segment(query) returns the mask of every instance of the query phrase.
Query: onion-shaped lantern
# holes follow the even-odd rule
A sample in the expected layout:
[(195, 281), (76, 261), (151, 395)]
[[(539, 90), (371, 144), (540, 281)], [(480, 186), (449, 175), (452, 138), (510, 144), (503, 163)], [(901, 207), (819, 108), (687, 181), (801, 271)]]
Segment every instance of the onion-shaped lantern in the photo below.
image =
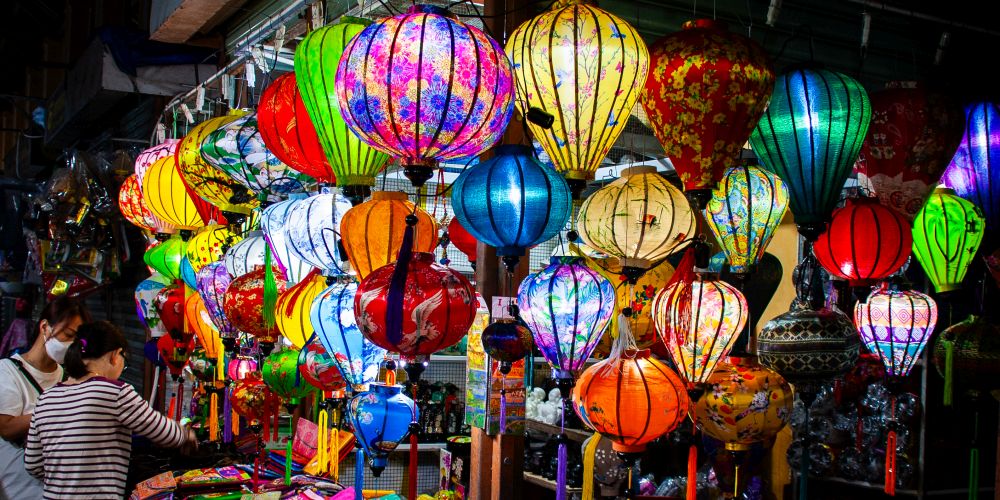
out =
[(273, 283), (269, 283), (266, 270), (262, 265), (246, 274), (233, 279), (226, 291), (223, 307), (226, 318), (238, 329), (255, 337), (265, 352), (269, 352), (273, 347), (279, 335), (279, 331), (276, 327), (273, 306), (270, 311), (265, 306), (268, 294), (273, 294), (274, 299), (286, 291), (287, 284), (278, 271), (272, 269)]
[(985, 220), (980, 209), (968, 201), (955, 195), (950, 188), (937, 188), (917, 215), (913, 223), (913, 253), (937, 292), (947, 292), (960, 288), (970, 264), (982, 242), (985, 229)]
[(151, 147), (144, 150), (137, 155), (134, 166), (134, 171), (141, 187), (146, 174), (151, 165), (158, 160), (168, 157), (173, 157), (181, 140), (177, 139), (167, 139), (162, 143)]
[(262, 231), (251, 231), (246, 237), (229, 248), (223, 256), (223, 261), (227, 270), (233, 278), (245, 275), (251, 271), (256, 267), (265, 265), (267, 249), (267, 243)]
[(242, 238), (226, 226), (220, 225), (209, 225), (196, 232), (188, 241), (185, 252), (188, 260), (194, 272), (199, 272), (202, 268), (211, 263), (220, 260), (231, 247)]
[(167, 278), (158, 273), (154, 273), (153, 275), (139, 283), (136, 287), (134, 295), (138, 317), (149, 331), (150, 337), (155, 338), (165, 335), (166, 331), (159, 318), (159, 314), (156, 305), (155, 299), (161, 290), (172, 282)]
[(432, 175), (432, 170), (437, 162), (475, 156), (492, 147), (500, 138), (507, 126), (513, 109), (513, 78), (510, 62), (497, 42), (475, 27), (465, 23), (441, 7), (415, 4), (407, 13), (385, 18), (371, 24), (349, 41), (343, 52), (336, 76), (336, 89), (342, 116), (348, 127), (363, 141), (374, 148), (401, 159), (405, 174), (415, 186), (422, 186)]
[(418, 220), (414, 226), (413, 243), (413, 252), (433, 252), (438, 244), (438, 223), (428, 213), (408, 200), (406, 193), (379, 191), (373, 193), (370, 200), (355, 206), (344, 213), (338, 229), (342, 237), (344, 250), (359, 279), (364, 279), (373, 271), (396, 260), (403, 242), (404, 233), (407, 227), (406, 218), (412, 214)]
[(146, 265), (170, 280), (181, 280), (180, 266), (188, 244), (178, 236), (173, 236), (166, 240), (158, 243), (149, 248), (144, 255), (143, 259)]
[(577, 223), (580, 236), (586, 244), (620, 260), (622, 265), (622, 273), (634, 281), (656, 263), (684, 247), (690, 239), (696, 228), (694, 214), (683, 193), (657, 173), (655, 167), (630, 167), (622, 171), (621, 177), (589, 196), (581, 206)]
[[(160, 232), (158, 229), (158, 220), (149, 210), (145, 205), (138, 182), (134, 174), (127, 177), (119, 189), (118, 204), (122, 216), (130, 223), (142, 229), (155, 232)], [(166, 230), (162, 232), (170, 232)]]
[(887, 277), (899, 270), (911, 255), (912, 237), (908, 221), (903, 215), (882, 205), (874, 198), (849, 199), (845, 206), (835, 210), (827, 230), (813, 243), (813, 251), (820, 264), (834, 276), (848, 280), (851, 286), (869, 285)]
[(264, 232), (267, 243), (270, 246), (272, 257), (290, 284), (298, 283), (314, 268), (298, 256), (291, 248), (291, 243), (288, 239), (285, 225), (288, 213), (291, 209), (301, 198), (293, 198), (270, 205), (261, 212), (261, 228)]
[(325, 184), (332, 184), (336, 179), (325, 156), (314, 126), (309, 116), (296, 82), (296, 73), (290, 72), (276, 78), (261, 94), (257, 112), (258, 126), (265, 145), (283, 163), (295, 170)]
[(315, 392), (315, 388), (306, 382), (304, 378), (300, 376), (298, 367), (299, 351), (295, 349), (286, 349), (269, 355), (264, 359), (261, 368), (261, 373), (265, 384), (280, 398), (286, 402), (286, 407), (293, 408), (298, 404), (301, 398), (307, 397), (310, 393)]
[(813, 242), (824, 229), (837, 202), (845, 182), (859, 154), (871, 117), (871, 106), (866, 92), (859, 82), (846, 75), (822, 69), (797, 69), (778, 77), (770, 103), (750, 137), (750, 144), (764, 166), (783, 180), (789, 191), (791, 208), (800, 233)]
[(521, 24), (508, 38), (505, 50), (512, 60), (517, 90), (516, 104), (534, 138), (539, 141), (558, 171), (567, 178), (577, 198), (620, 136), (638, 99), (649, 72), (649, 56), (646, 45), (636, 30), (626, 21), (585, 1), (570, 0), (555, 3), (553, 8)]
[(197, 291), (202, 298), (209, 316), (216, 327), (227, 349), (231, 350), (235, 345), (235, 341), (239, 334), (239, 330), (225, 317), (224, 308), (225, 294), (231, 281), (231, 277), (223, 262), (213, 262), (201, 269), (197, 275)]
[(325, 278), (316, 272), (299, 283), (290, 287), (278, 297), (275, 317), (278, 328), (282, 335), (297, 349), (301, 349), (312, 336), (314, 331), (314, 326), (310, 320), (309, 314), (314, 300), (326, 287)]
[(937, 321), (937, 306), (933, 299), (926, 295), (912, 290), (905, 291), (891, 290), (884, 284), (869, 296), (866, 301), (857, 303), (854, 313), (854, 321), (863, 342), (869, 352), (876, 354), (885, 366), (887, 375), (900, 378), (906, 377), (922, 353), (926, 344), (933, 332)]
[(142, 192), (147, 208), (157, 217), (180, 230), (193, 230), (205, 225), (208, 221), (203, 217), (203, 213), (208, 213), (206, 203), (191, 192), (182, 180), (175, 164), (174, 157), (168, 156), (155, 161), (147, 170), (142, 180)]
[(234, 381), (240, 381), (246, 379), (249, 375), (258, 371), (258, 362), (255, 357), (243, 354), (237, 354), (231, 358), (227, 367), (227, 374), (230, 379)]
[(294, 60), (296, 81), (306, 109), (313, 124), (337, 184), (353, 202), (360, 202), (368, 193), (375, 182), (375, 176), (385, 168), (388, 156), (365, 143), (347, 127), (337, 96), (335, 84), (338, 67), (348, 42), (360, 33), (371, 21), (345, 16), (337, 23), (321, 27), (309, 32), (297, 46)]
[(357, 439), (369, 458), (369, 465), (375, 478), (379, 476), (388, 464), (387, 456), (408, 436), (411, 421), (419, 421), (419, 410), (411, 399), (403, 394), (401, 386), (373, 383), (369, 391), (357, 395), (348, 402), (347, 414)]
[(562, 178), (536, 160), (530, 147), (517, 145), (504, 145), (496, 148), (494, 157), (464, 170), (452, 185), (451, 202), (456, 218), (464, 228), (478, 240), (496, 248), (497, 255), (502, 257), (510, 271), (527, 248), (550, 239), (563, 229), (571, 213), (572, 203), (568, 186)]
[(285, 219), (286, 238), (291, 242), (293, 253), (314, 267), (319, 268), (324, 275), (334, 275), (343, 273), (342, 258), (340, 252), (341, 241), (340, 226), (345, 214), (351, 207), (350, 202), (339, 193), (330, 192), (315, 195), (297, 202), (289, 211)]
[(229, 115), (209, 119), (193, 127), (181, 141), (175, 157), (178, 170), (186, 185), (204, 200), (226, 213), (248, 215), (259, 203), (257, 199), (250, 195), (247, 189), (231, 178), (227, 174), (208, 163), (202, 155), (202, 145), (212, 132), (236, 120), (247, 113), (234, 109)]
[(724, 24), (713, 20), (700, 19), (684, 23), (681, 30), (663, 37), (650, 47), (650, 74), (641, 95), (641, 101), (652, 128), (678, 173), (687, 193), (701, 210), (711, 196), (711, 191), (740, 152), (767, 105), (774, 83), (775, 77), (770, 59), (762, 47), (747, 37), (727, 30)]
[(446, 229), (449, 242), (467, 257), (471, 265), (474, 267), (477, 260), (477, 250), (478, 240), (470, 233), (465, 229), (457, 218), (452, 218), (448, 224)]
[(709, 227), (725, 253), (731, 273), (741, 275), (749, 274), (763, 255), (787, 209), (788, 203), (787, 189), (779, 177), (759, 167), (745, 165), (727, 168), (706, 207), (706, 218)]
[(386, 350), (366, 339), (358, 327), (354, 312), (354, 300), (358, 286), (351, 278), (344, 278), (326, 289), (317, 296), (311, 307), (310, 316), (316, 335), (329, 354), (334, 360), (344, 380), (354, 392), (361, 392), (367, 390), (367, 386), (378, 379), (380, 362), (385, 358)]
[(345, 382), (341, 375), (339, 367), (334, 359), (320, 342), (308, 342), (300, 351), (298, 365), (299, 373), (307, 383), (322, 391), (339, 391), (345, 389)]
[(185, 310), (186, 297), (189, 291), (183, 283), (176, 281), (161, 290), (154, 300), (154, 304), (157, 309), (158, 315), (163, 326), (167, 333), (179, 342), (189, 340), (195, 333), (188, 328), (189, 323), (186, 317)]
[[(505, 376), (509, 373), (514, 363), (522, 359), (530, 353), (533, 347), (533, 343), (531, 330), (522, 323), (511, 319), (501, 319), (487, 326), (480, 335), (484, 352), (493, 359), (499, 361), (501, 373)], [(505, 425), (501, 424), (501, 429), (505, 429)]]

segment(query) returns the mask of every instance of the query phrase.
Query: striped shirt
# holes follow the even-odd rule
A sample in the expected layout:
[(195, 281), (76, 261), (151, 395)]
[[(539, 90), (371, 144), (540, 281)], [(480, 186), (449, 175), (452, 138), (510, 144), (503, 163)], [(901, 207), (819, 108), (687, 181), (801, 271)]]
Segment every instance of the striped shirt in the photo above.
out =
[(182, 445), (187, 435), (180, 425), (155, 411), (126, 383), (101, 377), (94, 377), (77, 384), (59, 384), (47, 390), (39, 398), (31, 421), (24, 457), (26, 470), (44, 482), (44, 499), (76, 498), (101, 499), (124, 498), (131, 451), (131, 437), (133, 433), (146, 436), (158, 445), (176, 447)]

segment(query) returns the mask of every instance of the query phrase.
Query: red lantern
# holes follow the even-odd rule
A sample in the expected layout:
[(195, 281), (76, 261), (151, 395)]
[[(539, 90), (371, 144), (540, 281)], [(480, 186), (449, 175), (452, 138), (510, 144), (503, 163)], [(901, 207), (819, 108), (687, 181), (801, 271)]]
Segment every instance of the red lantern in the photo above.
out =
[(315, 178), (318, 182), (331, 184), (335, 183), (335, 177), (320, 143), (316, 130), (310, 119), (296, 82), (294, 73), (290, 72), (278, 77), (261, 95), (257, 111), (258, 129), (265, 144), (279, 160), (295, 170)]
[(912, 250), (912, 238), (910, 225), (906, 218), (896, 211), (882, 205), (874, 198), (849, 199), (845, 206), (834, 211), (831, 221), (825, 233), (821, 234), (813, 246), (813, 250), (820, 264), (833, 275), (848, 280), (851, 286), (864, 286), (885, 278), (899, 270), (909, 257)]
[(186, 286), (180, 281), (176, 281), (163, 289), (154, 297), (154, 304), (157, 309), (162, 326), (174, 340), (180, 341), (189, 339), (193, 336), (193, 332), (186, 330), (185, 313)]
[(191, 354), (194, 347), (192, 339), (182, 340), (177, 340), (171, 335), (163, 335), (157, 341), (157, 349), (161, 358), (165, 363), (172, 377), (175, 381), (179, 380)]
[(457, 217), (453, 217), (447, 227), (447, 232), (451, 244), (460, 251), (465, 254), (470, 262), (474, 266), (477, 259), (477, 248), (478, 240), (467, 231), (460, 223)]
[[(270, 321), (265, 319), (265, 295), (272, 293), (267, 291), (265, 267), (259, 266), (248, 273), (232, 280), (226, 291), (223, 308), (226, 318), (239, 330), (254, 336), (262, 345), (262, 349), (269, 353), (280, 333), (274, 321), (274, 301), (271, 302)], [(287, 289), (287, 283), (279, 269), (272, 268), (275, 291), (273, 291), (274, 300)]]
[(251, 425), (257, 424), (273, 413), (280, 401), (278, 397), (265, 385), (259, 372), (252, 372), (236, 383), (230, 396), (230, 402), (234, 411), (251, 422)]
[(313, 341), (302, 348), (299, 355), (298, 364), (299, 373), (307, 383), (323, 391), (336, 391), (343, 390), (346, 386), (337, 364), (321, 342)]

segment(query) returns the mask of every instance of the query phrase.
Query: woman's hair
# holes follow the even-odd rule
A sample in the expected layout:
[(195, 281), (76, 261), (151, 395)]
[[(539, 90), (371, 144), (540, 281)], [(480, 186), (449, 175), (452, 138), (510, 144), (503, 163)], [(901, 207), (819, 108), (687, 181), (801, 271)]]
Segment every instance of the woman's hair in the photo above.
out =
[(80, 378), (89, 373), (84, 361), (99, 358), (105, 354), (120, 349), (127, 349), (128, 345), (124, 336), (114, 324), (106, 321), (94, 321), (83, 324), (78, 328), (75, 339), (66, 353), (64, 364), (64, 370), (70, 377)]
[(53, 326), (76, 317), (80, 318), (82, 322), (87, 322), (91, 321), (91, 316), (89, 311), (84, 304), (76, 299), (63, 296), (58, 296), (45, 305), (36, 324), (29, 337), (27, 346), (32, 346), (41, 332), (41, 321), (46, 320), (49, 325)]

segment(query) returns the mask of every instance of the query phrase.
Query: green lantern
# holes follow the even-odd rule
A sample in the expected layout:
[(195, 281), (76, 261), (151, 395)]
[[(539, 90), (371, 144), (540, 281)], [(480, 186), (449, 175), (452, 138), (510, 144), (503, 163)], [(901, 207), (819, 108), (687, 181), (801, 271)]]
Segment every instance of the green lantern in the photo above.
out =
[(952, 189), (938, 187), (916, 216), (913, 223), (913, 252), (938, 293), (945, 292), (960, 288), (968, 268), (979, 247), (984, 235), (985, 221), (982, 211), (974, 204), (956, 195)]
[(316, 390), (299, 375), (298, 363), (299, 351), (295, 349), (287, 349), (271, 354), (265, 358), (261, 370), (264, 383), (291, 408), (298, 404), (301, 398), (305, 397)]
[(168, 239), (159, 243), (148, 249), (144, 255), (144, 262), (148, 266), (170, 280), (178, 280), (182, 278), (181, 271), (181, 260), (186, 255), (187, 242), (177, 235), (173, 235)]
[(375, 182), (375, 176), (386, 166), (389, 156), (370, 147), (349, 130), (342, 117), (335, 88), (335, 78), (341, 57), (348, 42), (372, 22), (367, 20), (344, 16), (338, 23), (319, 28), (306, 35), (296, 50), (294, 61), (296, 80), (308, 113), (314, 125), (321, 144), (336, 178), (336, 183), (352, 201), (359, 202), (368, 195)]
[(750, 137), (750, 144), (767, 170), (776, 174), (784, 181), (789, 192), (791, 208), (800, 233), (812, 242), (823, 232), (863, 144), (871, 117), (871, 107), (868, 96), (860, 83), (846, 75), (824, 69), (795, 69), (779, 77), (769, 105)]

